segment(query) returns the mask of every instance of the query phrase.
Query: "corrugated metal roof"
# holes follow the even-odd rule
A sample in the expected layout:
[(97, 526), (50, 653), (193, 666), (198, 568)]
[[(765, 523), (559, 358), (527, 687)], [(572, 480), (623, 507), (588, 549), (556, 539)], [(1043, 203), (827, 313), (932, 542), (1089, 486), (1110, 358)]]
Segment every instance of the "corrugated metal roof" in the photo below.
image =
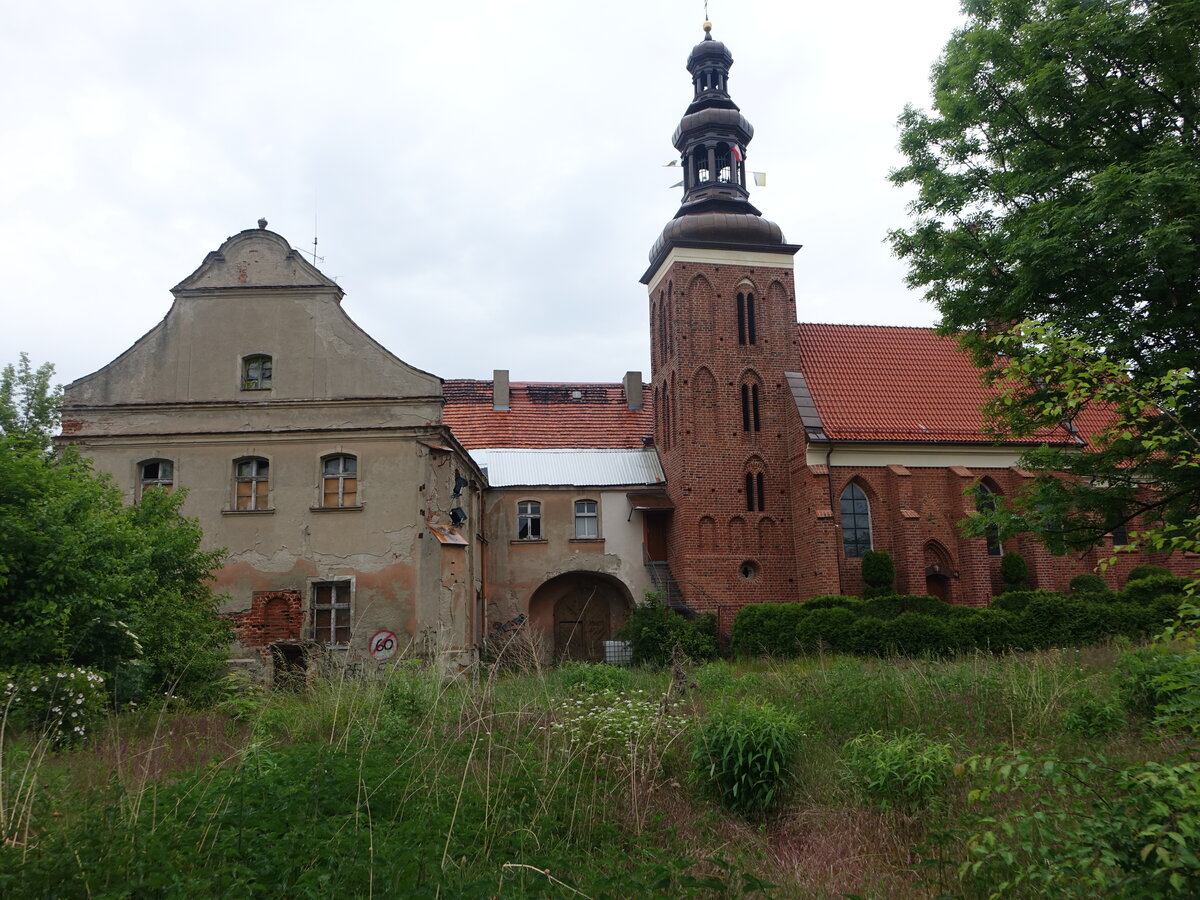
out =
[(470, 450), (471, 455), (478, 465), (487, 470), (489, 484), (494, 487), (548, 485), (604, 486), (657, 484), (666, 480), (655, 449), (520, 449), (490, 448)]

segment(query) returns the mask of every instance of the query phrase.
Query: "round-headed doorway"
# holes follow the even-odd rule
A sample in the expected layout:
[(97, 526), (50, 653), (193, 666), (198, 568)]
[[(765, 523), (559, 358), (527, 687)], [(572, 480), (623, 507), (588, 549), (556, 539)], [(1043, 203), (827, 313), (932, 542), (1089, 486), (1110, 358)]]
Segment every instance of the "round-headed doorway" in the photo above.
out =
[(591, 572), (571, 572), (548, 580), (535, 591), (530, 602), (530, 618), (551, 638), (554, 658), (596, 662), (604, 659), (603, 641), (612, 639), (613, 633), (625, 620), (632, 605), (630, 593), (621, 582), (613, 577)]

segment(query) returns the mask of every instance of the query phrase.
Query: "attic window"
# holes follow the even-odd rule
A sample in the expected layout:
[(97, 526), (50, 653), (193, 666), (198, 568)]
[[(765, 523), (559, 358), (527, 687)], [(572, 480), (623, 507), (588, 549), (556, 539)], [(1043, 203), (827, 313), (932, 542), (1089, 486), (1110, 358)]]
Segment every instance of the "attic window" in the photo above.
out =
[(263, 353), (244, 357), (242, 361), (242, 384), (241, 389), (246, 391), (255, 390), (269, 390), (272, 385), (272, 357)]

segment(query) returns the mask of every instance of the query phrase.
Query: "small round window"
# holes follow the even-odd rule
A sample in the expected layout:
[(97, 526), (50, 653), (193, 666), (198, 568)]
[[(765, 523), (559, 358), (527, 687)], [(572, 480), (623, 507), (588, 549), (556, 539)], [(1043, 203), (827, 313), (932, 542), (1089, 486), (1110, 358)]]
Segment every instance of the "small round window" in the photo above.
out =
[(760, 567), (756, 562), (748, 560), (742, 563), (739, 568), (739, 574), (742, 579), (747, 580), (752, 580), (758, 578), (760, 573)]

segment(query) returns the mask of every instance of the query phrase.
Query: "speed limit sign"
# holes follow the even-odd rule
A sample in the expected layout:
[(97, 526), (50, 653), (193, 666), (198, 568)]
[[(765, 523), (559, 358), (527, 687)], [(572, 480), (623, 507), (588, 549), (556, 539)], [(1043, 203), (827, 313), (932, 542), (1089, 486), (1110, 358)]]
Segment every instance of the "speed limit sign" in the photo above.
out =
[(395, 633), (389, 630), (381, 630), (373, 635), (370, 641), (370, 655), (376, 660), (386, 660), (395, 654), (398, 643)]

